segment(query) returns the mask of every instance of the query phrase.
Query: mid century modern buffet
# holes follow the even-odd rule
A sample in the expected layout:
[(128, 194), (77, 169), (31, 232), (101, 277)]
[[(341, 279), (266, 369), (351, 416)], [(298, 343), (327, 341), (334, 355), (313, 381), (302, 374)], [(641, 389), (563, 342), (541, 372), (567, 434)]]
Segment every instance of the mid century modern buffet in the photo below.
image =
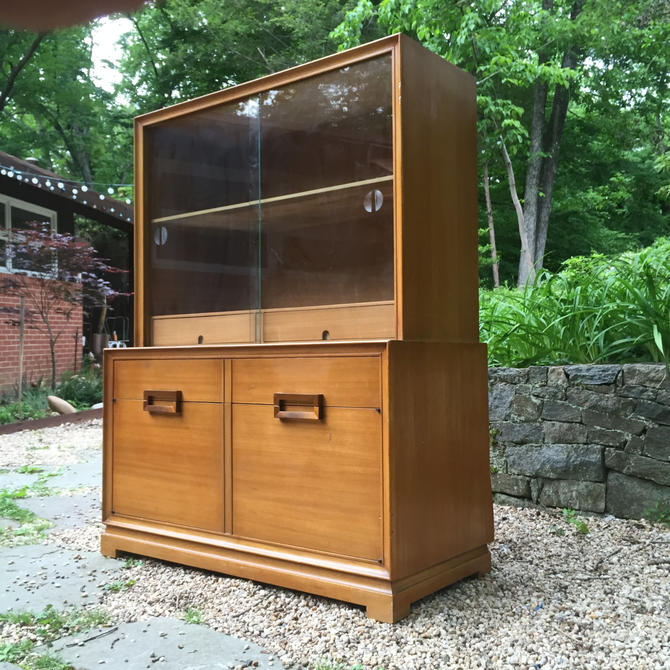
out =
[(137, 118), (136, 123), (136, 349), (105, 351), (103, 553), (133, 552), (362, 604), (372, 618), (393, 622), (406, 615), (412, 602), (463, 577), (489, 570), (492, 516), (488, 455), (486, 347), (478, 343), (477, 286), (475, 90), (472, 78), (404, 36), (397, 35)]

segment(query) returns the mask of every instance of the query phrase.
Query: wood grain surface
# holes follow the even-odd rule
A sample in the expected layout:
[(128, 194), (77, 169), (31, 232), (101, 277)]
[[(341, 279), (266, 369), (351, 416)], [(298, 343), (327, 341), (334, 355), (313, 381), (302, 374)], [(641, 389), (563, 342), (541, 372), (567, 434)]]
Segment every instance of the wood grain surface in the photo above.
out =
[(324, 417), (321, 421), (299, 422), (284, 422), (274, 417), (273, 406), (232, 404), (233, 491), (233, 534), (241, 537), (377, 561), (382, 557), (381, 490), (381, 416), (375, 409), (324, 408)]

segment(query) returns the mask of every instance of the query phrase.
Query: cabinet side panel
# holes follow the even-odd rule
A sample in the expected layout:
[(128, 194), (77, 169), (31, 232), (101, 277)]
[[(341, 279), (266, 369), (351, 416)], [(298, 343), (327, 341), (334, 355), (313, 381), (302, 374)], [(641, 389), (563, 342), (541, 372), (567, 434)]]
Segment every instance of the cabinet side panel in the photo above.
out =
[(476, 104), (475, 83), (472, 77), (408, 38), (401, 38), (401, 117), (402, 260), (401, 264), (402, 302), (400, 309), (403, 339), (478, 342), (476, 154)]
[(488, 393), (485, 345), (406, 342), (389, 342), (390, 478), (391, 482), (392, 556), (392, 579), (399, 579), (488, 543), (493, 540), (493, 526), (488, 447)]

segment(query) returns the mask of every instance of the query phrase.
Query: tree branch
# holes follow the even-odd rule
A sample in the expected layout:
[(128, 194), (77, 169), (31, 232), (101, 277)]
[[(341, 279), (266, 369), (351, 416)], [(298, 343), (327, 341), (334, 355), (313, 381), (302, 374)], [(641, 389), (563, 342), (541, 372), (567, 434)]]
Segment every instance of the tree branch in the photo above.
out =
[(0, 93), (0, 112), (3, 111), (11, 95), (16, 80), (21, 70), (25, 67), (36, 51), (39, 45), (48, 33), (43, 32), (38, 34), (17, 64), (12, 67), (4, 87)]

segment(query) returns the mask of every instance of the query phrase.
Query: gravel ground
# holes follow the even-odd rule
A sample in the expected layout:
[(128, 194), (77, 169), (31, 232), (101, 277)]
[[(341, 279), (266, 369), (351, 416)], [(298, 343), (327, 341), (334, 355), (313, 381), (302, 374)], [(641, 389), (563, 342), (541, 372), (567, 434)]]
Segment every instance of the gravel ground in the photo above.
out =
[[(351, 605), (242, 580), (145, 559), (124, 573), (136, 584), (125, 590), (107, 595), (103, 606), (114, 622), (131, 622), (155, 616), (182, 616), (189, 607), (200, 611), (203, 622), (220, 631), (249, 639), (266, 648), (287, 667), (313, 667), (322, 662), (341, 663), (346, 668), (359, 663), (366, 669), (405, 670), (492, 668), (543, 668), (670, 669), (670, 533), (666, 527), (608, 517), (584, 517), (590, 533), (582, 535), (557, 512), (495, 506), (496, 540), (491, 546), (493, 565), (490, 575), (463, 581), (415, 604), (408, 618), (392, 626), (367, 619), (362, 609)], [(63, 463), (101, 442), (100, 422), (91, 425), (50, 428), (33, 435), (24, 433), (0, 437), (0, 467), (12, 467), (26, 463)], [(76, 550), (96, 550), (101, 526), (96, 517), (85, 529), (72, 529), (52, 534), (48, 542)], [(38, 441), (49, 449), (34, 451), (30, 446)]]
[(77, 424), (65, 424), (55, 427), (36, 430), (25, 430), (12, 434), (0, 436), (0, 468), (16, 468), (25, 465), (64, 465), (82, 462), (90, 451), (100, 451), (102, 444), (102, 419), (97, 419), (89, 422)]

